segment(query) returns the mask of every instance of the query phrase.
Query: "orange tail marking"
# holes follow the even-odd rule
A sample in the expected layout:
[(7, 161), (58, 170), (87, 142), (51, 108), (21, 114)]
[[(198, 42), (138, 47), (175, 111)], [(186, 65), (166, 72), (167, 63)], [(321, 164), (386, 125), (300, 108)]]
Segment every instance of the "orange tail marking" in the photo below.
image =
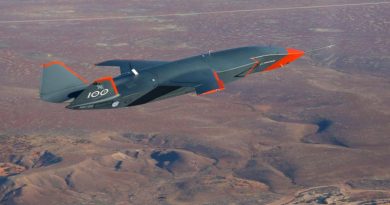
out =
[(77, 73), (70, 68), (64, 63), (60, 61), (53, 61), (45, 64), (43, 64), (43, 68), (47, 69), (48, 68), (54, 65), (59, 65), (66, 69), (69, 72), (78, 78), (86, 84), (88, 84), (88, 81)]
[(109, 81), (111, 84), (116, 95), (119, 93), (117, 89), (117, 87), (114, 81), (112, 76), (105, 76), (107, 77), (103, 77), (98, 79), (93, 82), (97, 83), (101, 83), (105, 81)]

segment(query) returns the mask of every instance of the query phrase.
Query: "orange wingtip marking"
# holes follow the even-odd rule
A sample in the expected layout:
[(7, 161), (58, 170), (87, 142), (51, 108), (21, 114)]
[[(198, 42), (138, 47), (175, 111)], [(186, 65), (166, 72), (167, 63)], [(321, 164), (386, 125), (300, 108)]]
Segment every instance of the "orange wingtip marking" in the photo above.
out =
[(115, 94), (118, 94), (119, 93), (116, 85), (112, 76), (105, 76), (107, 77), (103, 77), (98, 79), (93, 82), (97, 83), (101, 83), (107, 81), (109, 81), (111, 84), (113, 88)]
[(216, 80), (218, 84), (219, 88), (218, 90), (224, 90), (225, 88), (224, 82), (221, 80), (217, 72), (215, 70), (213, 73)]
[(225, 87), (224, 83), (220, 78), (217, 72), (215, 71), (214, 70), (213, 74), (216, 80), (219, 87), (218, 89), (211, 90), (203, 93), (199, 95), (204, 95), (213, 94), (219, 91), (221, 91), (225, 89)]
[(253, 61), (255, 61), (255, 63), (248, 71), (245, 75), (245, 77), (246, 77), (251, 74), (254, 70), (256, 68), (260, 65), (260, 61), (258, 59), (252, 58)]
[(265, 69), (262, 71), (269, 71), (277, 69), (286, 65), (296, 60), (302, 56), (304, 55), (304, 51), (299, 50), (292, 48), (288, 48), (286, 49), (287, 53), (286, 56), (285, 56), (281, 59)]
[(42, 65), (44, 69), (45, 68), (46, 69), (54, 65), (58, 65), (62, 67), (72, 74), (78, 78), (86, 84), (88, 83), (88, 81), (77, 73), (70, 68), (64, 63), (60, 61), (53, 61)]
[(216, 89), (214, 90), (208, 91), (204, 93), (200, 94), (202, 95), (206, 95), (213, 94), (221, 90), (217, 89)]

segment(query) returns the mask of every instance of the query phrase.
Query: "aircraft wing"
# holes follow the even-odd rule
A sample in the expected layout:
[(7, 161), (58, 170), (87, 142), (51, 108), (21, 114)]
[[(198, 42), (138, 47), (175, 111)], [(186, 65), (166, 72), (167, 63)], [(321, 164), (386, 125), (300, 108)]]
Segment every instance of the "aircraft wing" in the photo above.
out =
[(134, 69), (138, 71), (157, 66), (167, 63), (169, 62), (161, 61), (153, 61), (133, 60), (124, 60), (116, 59), (114, 60), (110, 60), (102, 62), (96, 64), (96, 66), (104, 66), (119, 67), (121, 72), (121, 74), (130, 73), (132, 69)]
[(172, 85), (184, 87), (194, 87), (197, 94), (198, 95), (210, 94), (214, 93), (218, 91), (224, 90), (225, 86), (224, 87), (224, 82), (220, 79), (217, 72), (210, 69), (203, 69), (205, 70), (192, 71), (194, 72), (187, 73), (175, 78), (175, 79), (171, 80)]

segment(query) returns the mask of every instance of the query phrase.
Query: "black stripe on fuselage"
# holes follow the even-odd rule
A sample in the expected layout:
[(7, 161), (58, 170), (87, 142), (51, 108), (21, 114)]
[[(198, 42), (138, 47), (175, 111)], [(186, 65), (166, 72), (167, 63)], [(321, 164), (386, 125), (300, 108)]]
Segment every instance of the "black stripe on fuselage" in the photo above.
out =
[(133, 102), (129, 105), (127, 106), (134, 106), (144, 104), (154, 100), (158, 98), (174, 91), (181, 88), (180, 86), (159, 86), (152, 90)]

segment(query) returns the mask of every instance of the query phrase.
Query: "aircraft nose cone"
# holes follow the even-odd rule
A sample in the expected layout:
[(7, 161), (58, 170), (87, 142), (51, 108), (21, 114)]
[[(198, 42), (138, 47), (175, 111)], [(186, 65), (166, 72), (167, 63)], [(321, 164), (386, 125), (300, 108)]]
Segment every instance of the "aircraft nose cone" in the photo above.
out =
[(286, 49), (288, 54), (287, 54), (286, 58), (289, 58), (285, 60), (289, 63), (296, 60), (301, 57), (305, 54), (305, 52), (297, 49), (292, 48), (288, 48)]
[(287, 54), (282, 58), (278, 61), (276, 62), (272, 65), (264, 70), (265, 71), (269, 71), (280, 68), (294, 61), (303, 56), (305, 52), (303, 51), (292, 48), (286, 48)]

